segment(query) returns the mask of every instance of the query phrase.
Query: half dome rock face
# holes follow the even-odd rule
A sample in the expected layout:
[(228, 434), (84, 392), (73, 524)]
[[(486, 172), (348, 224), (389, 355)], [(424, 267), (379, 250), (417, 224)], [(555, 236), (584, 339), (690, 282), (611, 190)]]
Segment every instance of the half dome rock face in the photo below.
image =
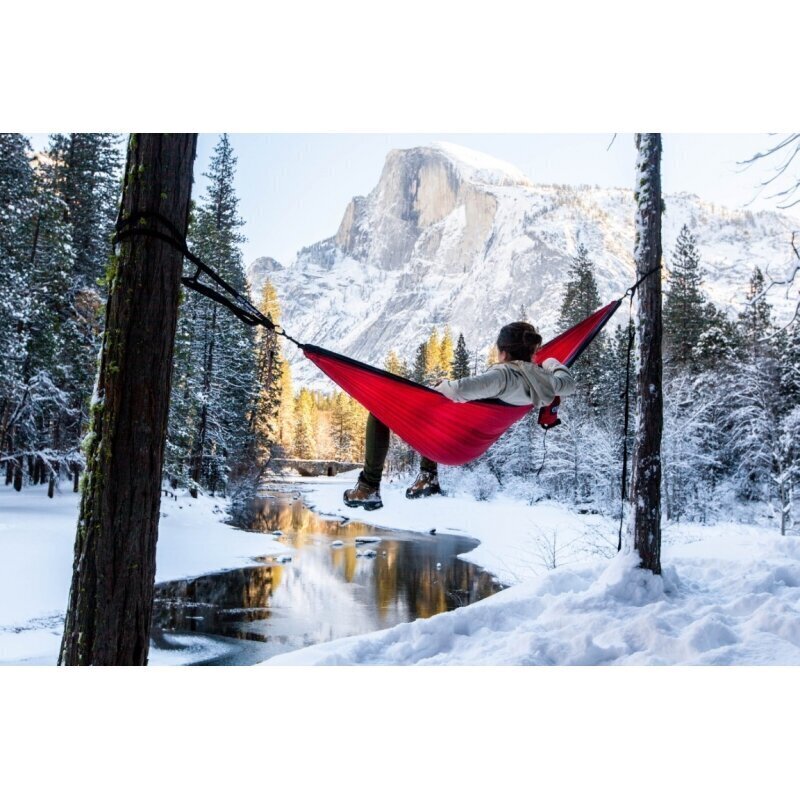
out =
[[(285, 328), (296, 337), (380, 366), (391, 349), (411, 361), (418, 345), (434, 327), (449, 324), (455, 334), (463, 333), (469, 348), (485, 354), (501, 326), (526, 313), (547, 339), (554, 334), (569, 266), (579, 243), (585, 244), (593, 261), (602, 300), (618, 298), (633, 281), (634, 200), (632, 190), (536, 185), (512, 165), (463, 147), (442, 143), (433, 146), (389, 151), (377, 186), (365, 197), (355, 197), (349, 202), (336, 235), (301, 250), (293, 264), (285, 268), (271, 259), (257, 259), (247, 272), (256, 299), (267, 275), (275, 286), (282, 305)], [(695, 234), (707, 278), (704, 289), (715, 303), (733, 313), (742, 309), (749, 277), (755, 264), (779, 274), (791, 255), (789, 244), (795, 220), (780, 213), (731, 210), (705, 203), (693, 194), (666, 195), (663, 237), (665, 264), (669, 266), (677, 234), (684, 223)], [(330, 389), (330, 384), (291, 345), (286, 349), (299, 381)], [(778, 295), (774, 299), (778, 316), (785, 315)]]
[[(500, 167), (493, 170), (487, 164), (481, 168), (458, 162), (445, 145), (440, 146), (389, 151), (378, 185), (367, 197), (356, 197), (349, 203), (334, 241), (345, 255), (372, 263), (390, 270), (401, 268), (412, 256), (420, 239), (424, 236), (424, 256), (435, 257), (437, 247), (448, 227), (447, 218), (455, 215), (449, 226), (457, 225), (464, 228), (464, 247), (458, 247), (458, 254), (463, 255), (482, 244), (491, 229), (497, 204), (478, 179), (486, 185), (523, 185), (528, 182), (524, 176), (505, 171), (503, 162), (496, 162)], [(473, 154), (473, 163), (480, 165), (480, 154)], [(456, 148), (462, 153), (473, 153), (465, 148)]]

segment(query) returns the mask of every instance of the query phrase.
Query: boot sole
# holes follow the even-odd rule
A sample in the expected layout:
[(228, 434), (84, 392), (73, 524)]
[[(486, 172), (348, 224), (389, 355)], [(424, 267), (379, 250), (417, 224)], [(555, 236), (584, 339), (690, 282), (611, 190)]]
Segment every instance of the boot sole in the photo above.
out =
[(425, 489), (418, 492), (412, 493), (406, 492), (406, 499), (418, 499), (422, 497), (426, 497), (438, 494), (442, 494), (441, 490), (435, 490)]
[(343, 498), (343, 501), (346, 506), (350, 508), (363, 508), (368, 511), (377, 510), (383, 507), (383, 503), (374, 501), (353, 501)]

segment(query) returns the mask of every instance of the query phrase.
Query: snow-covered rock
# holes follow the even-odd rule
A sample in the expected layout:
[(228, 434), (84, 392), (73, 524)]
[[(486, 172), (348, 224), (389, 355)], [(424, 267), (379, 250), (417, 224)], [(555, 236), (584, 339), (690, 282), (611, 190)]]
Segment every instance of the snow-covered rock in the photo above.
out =
[[(268, 276), (278, 291), (285, 327), (296, 337), (380, 366), (391, 348), (410, 361), (419, 342), (428, 336), (432, 327), (449, 324), (455, 333), (463, 333), (469, 348), (486, 351), (502, 325), (517, 318), (522, 307), (547, 338), (554, 334), (569, 263), (581, 241), (594, 261), (601, 298), (618, 298), (633, 281), (634, 198), (632, 190), (535, 184), (511, 165), (460, 146), (444, 144), (389, 152), (378, 185), (366, 196), (351, 199), (336, 235), (301, 250), (292, 266), (284, 267), (268, 257), (256, 260), (247, 271), (256, 297)], [(685, 193), (665, 196), (664, 247), (667, 267), (680, 227), (686, 223), (695, 234), (707, 276), (706, 290), (713, 300), (732, 314), (741, 309), (749, 277), (756, 264), (779, 275), (790, 259), (789, 243), (795, 220), (780, 213), (725, 209)], [(291, 347), (286, 349), (299, 380), (324, 385), (326, 380)], [(797, 300), (776, 294), (772, 299), (779, 314), (786, 315)]]

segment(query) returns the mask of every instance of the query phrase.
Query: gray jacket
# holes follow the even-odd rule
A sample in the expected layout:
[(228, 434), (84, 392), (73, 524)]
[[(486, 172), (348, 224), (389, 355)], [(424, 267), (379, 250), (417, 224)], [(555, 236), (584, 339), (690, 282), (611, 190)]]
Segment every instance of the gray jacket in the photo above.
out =
[(574, 393), (576, 388), (573, 375), (567, 367), (554, 358), (548, 358), (540, 366), (532, 362), (512, 361), (494, 364), (482, 375), (454, 380), (443, 380), (435, 389), (457, 403), (481, 399), (498, 399), (512, 405), (532, 405), (539, 407), (549, 405), (557, 395), (563, 397)]

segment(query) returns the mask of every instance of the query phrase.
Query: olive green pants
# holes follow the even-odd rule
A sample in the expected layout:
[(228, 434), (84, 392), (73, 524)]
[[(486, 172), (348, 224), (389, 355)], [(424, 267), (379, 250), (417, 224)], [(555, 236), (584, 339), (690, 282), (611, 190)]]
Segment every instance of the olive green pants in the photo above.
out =
[[(390, 442), (390, 429), (370, 413), (367, 420), (366, 427), (364, 468), (361, 475), (362, 480), (374, 487), (379, 487)], [(437, 473), (438, 468), (436, 463), (422, 456), (419, 470)]]

